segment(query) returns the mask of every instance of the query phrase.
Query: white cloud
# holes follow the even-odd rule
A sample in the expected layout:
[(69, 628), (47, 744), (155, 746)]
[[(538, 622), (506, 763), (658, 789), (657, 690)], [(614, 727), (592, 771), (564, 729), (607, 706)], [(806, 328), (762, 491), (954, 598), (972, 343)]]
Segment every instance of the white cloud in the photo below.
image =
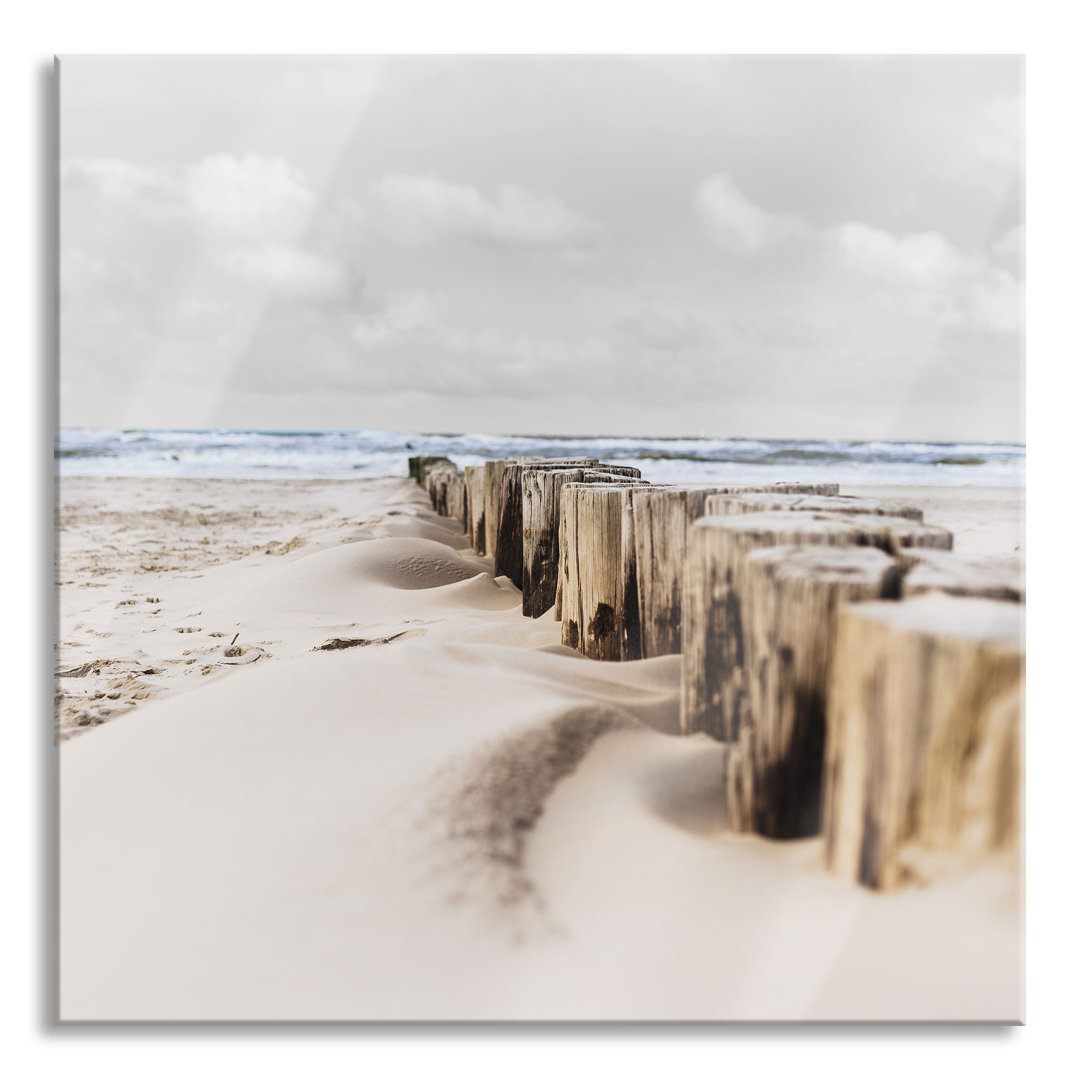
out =
[(363, 215), (368, 225), (402, 243), (420, 244), (443, 238), (459, 238), (481, 243), (528, 248), (573, 248), (588, 244), (598, 233), (598, 223), (568, 208), (557, 199), (514, 184), (499, 184), (490, 197), (470, 185), (456, 184), (431, 176), (387, 175), (370, 186)]
[(156, 218), (177, 217), (220, 236), (253, 238), (262, 242), (295, 239), (306, 225), (314, 207), (314, 197), (302, 173), (284, 159), (220, 154), (205, 157), (181, 170), (147, 166), (116, 158), (77, 158), (64, 162), (61, 176), (67, 192), (88, 191), (115, 208)]
[[(930, 231), (901, 235), (855, 220), (833, 227), (813, 227), (794, 215), (773, 213), (753, 203), (726, 174), (715, 174), (698, 188), (697, 205), (707, 228), (720, 246), (748, 257), (778, 248), (798, 237), (804, 250), (816, 261), (819, 274), (840, 270), (842, 277), (835, 283), (850, 306), (857, 296), (873, 297), (874, 303), (908, 321), (915, 328), (951, 327), (1012, 334), (1022, 331), (1023, 292), (1016, 275), (990, 262), (986, 255), (963, 253), (938, 232)], [(1012, 230), (991, 249), (1004, 262), (1014, 261), (1023, 230)]]
[(944, 326), (1011, 334), (1021, 332), (1023, 321), (1023, 289), (1013, 275), (978, 255), (961, 253), (939, 234), (927, 232), (901, 237), (858, 223), (849, 223), (831, 231), (830, 236), (849, 268), (892, 289), (898, 306), (911, 305), (916, 315)]
[(345, 269), (339, 261), (323, 257), (298, 248), (283, 244), (267, 244), (256, 247), (232, 249), (224, 255), (223, 264), (232, 275), (252, 285), (269, 288), (280, 293), (299, 297), (322, 298), (340, 295), (344, 292), (346, 281)]
[(850, 222), (833, 229), (831, 235), (848, 265), (857, 271), (929, 287), (945, 285), (965, 272), (965, 260), (943, 237), (934, 232), (924, 232), (899, 238), (886, 231), (856, 222)]
[(752, 254), (773, 247), (802, 230), (803, 226), (797, 217), (771, 213), (752, 203), (727, 174), (715, 174), (702, 183), (697, 193), (697, 209), (717, 245), (743, 253)]
[(295, 237), (307, 222), (313, 207), (313, 197), (302, 174), (282, 158), (264, 158), (252, 155), (241, 157), (220, 154), (205, 158), (186, 169), (183, 180), (184, 192), (194, 212), (212, 227), (227, 233), (251, 236), (264, 240), (270, 237)]

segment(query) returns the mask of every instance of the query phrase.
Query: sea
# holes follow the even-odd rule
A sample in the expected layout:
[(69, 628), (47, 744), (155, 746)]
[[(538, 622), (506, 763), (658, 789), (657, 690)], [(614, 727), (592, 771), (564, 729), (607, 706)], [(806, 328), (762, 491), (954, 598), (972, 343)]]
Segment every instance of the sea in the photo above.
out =
[(607, 462), (639, 467), (644, 478), (658, 482), (721, 482), (829, 481), (853, 484), (1024, 486), (1026, 451), (1025, 444), (698, 438), (656, 438), (577, 436), (450, 434), (411, 434), (392, 431), (153, 430), (66, 428), (59, 431), (55, 443), (56, 472), (60, 476), (275, 478), (324, 478), (406, 476), (409, 455), (445, 455), (462, 467), (502, 457), (594, 457)]

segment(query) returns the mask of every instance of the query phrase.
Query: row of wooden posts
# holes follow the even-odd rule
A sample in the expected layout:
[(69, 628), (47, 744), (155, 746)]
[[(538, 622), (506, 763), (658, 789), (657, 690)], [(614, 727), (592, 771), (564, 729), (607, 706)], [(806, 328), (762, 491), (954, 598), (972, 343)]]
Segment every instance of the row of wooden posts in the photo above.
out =
[(635, 660), (682, 653), (681, 732), (711, 736), (727, 747), (724, 791), (730, 827), (779, 840), (825, 834), (825, 860), (831, 869), (872, 888), (888, 889), (1015, 848), (1019, 837), (1024, 668), (1023, 583), (1008, 561), (954, 554), (949, 531), (923, 522), (921, 509), (900, 503), (841, 495), (836, 484), (710, 485), (649, 484), (636, 469), (587, 459), (502, 459), (459, 470), (448, 458), (410, 458), (410, 473), (427, 491), (437, 512), (460, 520), (476, 553), (493, 555), (495, 575), (505, 575), (521, 590), (523, 614), (536, 618), (554, 608), (563, 644), (597, 660)]

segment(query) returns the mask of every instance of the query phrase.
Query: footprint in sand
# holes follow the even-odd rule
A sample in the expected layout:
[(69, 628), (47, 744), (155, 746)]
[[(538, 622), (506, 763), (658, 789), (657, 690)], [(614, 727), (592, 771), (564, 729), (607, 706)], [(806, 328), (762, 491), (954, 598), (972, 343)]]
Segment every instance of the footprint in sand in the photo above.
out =
[(197, 633), (201, 632), (202, 628), (196, 627), (175, 627), (176, 632), (181, 633)]

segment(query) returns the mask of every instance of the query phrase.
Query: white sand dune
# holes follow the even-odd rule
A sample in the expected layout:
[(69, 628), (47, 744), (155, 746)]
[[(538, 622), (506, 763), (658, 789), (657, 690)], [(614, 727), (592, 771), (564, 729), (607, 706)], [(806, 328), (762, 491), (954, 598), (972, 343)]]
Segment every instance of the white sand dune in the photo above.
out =
[[(153, 640), (159, 676), (152, 697), (61, 746), (61, 1014), (64, 1019), (1019, 1019), (1023, 1013), (1019, 877), (1016, 866), (994, 866), (921, 890), (879, 897), (824, 874), (818, 841), (776, 843), (725, 833), (718, 783), (719, 745), (704, 737), (676, 738), (680, 657), (603, 665), (560, 647), (558, 623), (521, 617), (517, 590), (466, 549), (459, 531), (426, 509), (422, 493), (402, 480), (274, 492), (280, 513), (311, 516), (279, 523), (303, 541), (280, 556), (260, 551), (229, 557), (245, 522), (220, 523), (209, 563), (192, 553), (181, 570), (72, 575), (61, 663), (97, 663)], [(182, 496), (210, 507), (261, 502), (243, 486), (197, 488)], [(74, 514), (72, 528), (86, 567), (102, 566), (102, 540)], [(118, 598), (149, 591), (160, 603), (117, 606)], [(78, 586), (102, 578), (101, 602)], [(355, 645), (313, 652), (333, 637)]]

